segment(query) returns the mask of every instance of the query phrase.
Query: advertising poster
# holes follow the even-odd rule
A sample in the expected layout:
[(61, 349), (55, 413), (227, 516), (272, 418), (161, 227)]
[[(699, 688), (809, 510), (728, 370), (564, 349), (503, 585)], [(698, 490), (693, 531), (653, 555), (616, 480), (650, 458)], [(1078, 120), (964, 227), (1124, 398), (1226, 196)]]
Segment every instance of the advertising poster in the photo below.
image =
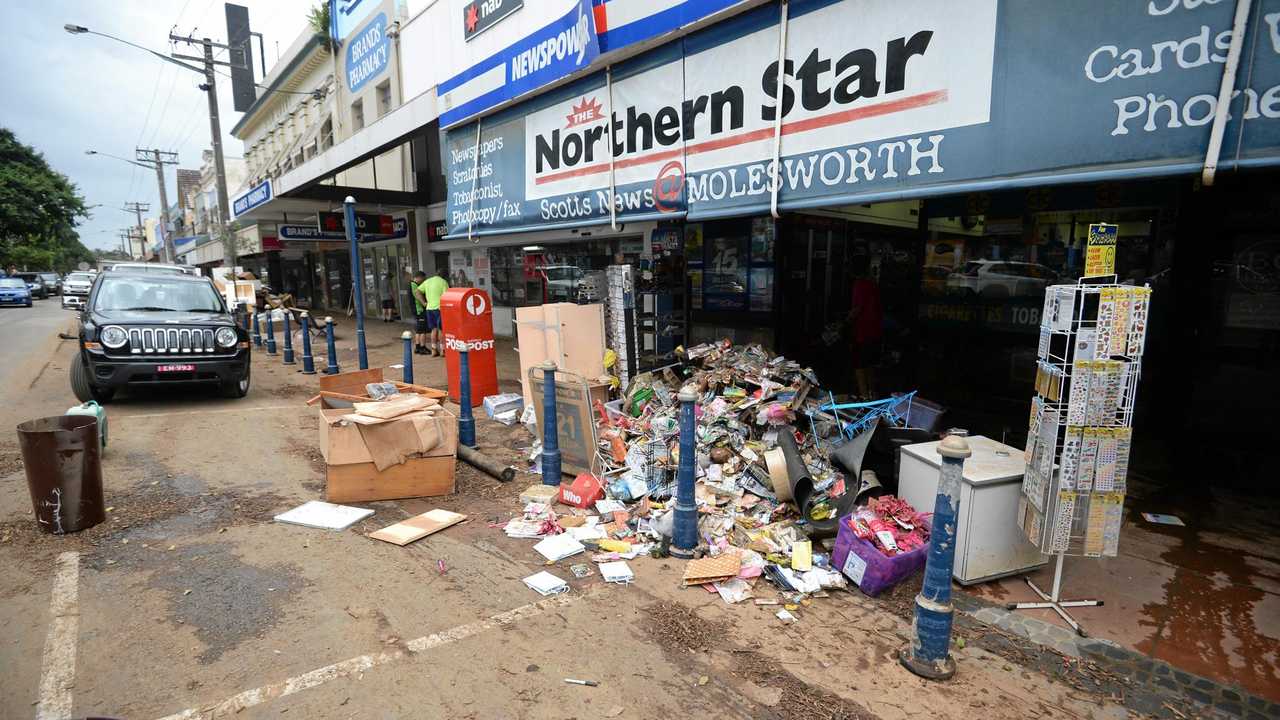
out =
[(748, 295), (747, 288), (748, 276), (746, 260), (748, 253), (748, 237), (718, 237), (706, 239), (704, 248), (706, 261), (703, 288), (703, 307), (708, 310), (742, 310), (748, 308)]
[(448, 281), (451, 288), (460, 287), (472, 287), (492, 293), (491, 267), (487, 252), (485, 249), (451, 250), (450, 257)]
[(750, 292), (749, 309), (754, 312), (767, 312), (772, 310), (773, 292), (773, 270), (769, 268), (753, 268), (750, 272)]

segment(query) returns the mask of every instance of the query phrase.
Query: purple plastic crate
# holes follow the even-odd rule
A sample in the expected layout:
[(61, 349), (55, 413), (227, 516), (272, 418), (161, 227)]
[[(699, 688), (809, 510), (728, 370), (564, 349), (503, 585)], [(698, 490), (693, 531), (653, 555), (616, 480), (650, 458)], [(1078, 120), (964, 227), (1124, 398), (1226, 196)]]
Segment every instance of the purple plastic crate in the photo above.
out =
[(840, 519), (835, 547), (832, 553), (832, 567), (840, 570), (867, 595), (875, 596), (892, 587), (924, 567), (928, 552), (928, 544), (909, 552), (891, 557), (885, 555), (870, 542), (857, 537), (850, 528), (847, 516)]

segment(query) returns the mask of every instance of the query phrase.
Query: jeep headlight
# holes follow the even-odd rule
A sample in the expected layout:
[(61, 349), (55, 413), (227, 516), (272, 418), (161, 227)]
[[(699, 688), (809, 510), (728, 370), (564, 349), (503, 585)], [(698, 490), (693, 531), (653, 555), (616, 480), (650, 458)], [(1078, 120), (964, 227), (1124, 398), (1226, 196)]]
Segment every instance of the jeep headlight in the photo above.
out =
[(100, 340), (103, 345), (111, 349), (118, 349), (122, 347), (127, 343), (128, 339), (127, 333), (121, 328), (116, 326), (108, 326), (103, 328), (100, 334)]
[(215, 335), (215, 340), (219, 347), (229, 348), (235, 345), (238, 339), (236, 331), (232, 328), (228, 327), (223, 327), (218, 329)]

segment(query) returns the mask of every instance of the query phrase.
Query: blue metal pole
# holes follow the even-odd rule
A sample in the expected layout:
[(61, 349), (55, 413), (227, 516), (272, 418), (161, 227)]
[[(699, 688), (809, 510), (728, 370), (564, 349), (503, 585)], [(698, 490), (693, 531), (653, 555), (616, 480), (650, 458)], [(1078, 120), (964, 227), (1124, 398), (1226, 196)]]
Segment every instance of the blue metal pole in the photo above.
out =
[(678, 396), (681, 405), (679, 427), (679, 457), (673, 537), (670, 551), (673, 557), (691, 558), (698, 543), (697, 514), (695, 499), (695, 467), (696, 445), (695, 405), (697, 394), (688, 390), (682, 390)]
[(259, 314), (255, 310), (252, 314), (252, 340), (255, 347), (262, 347), (262, 337), (260, 331), (260, 323)]
[(542, 484), (556, 486), (561, 485), (562, 467), (562, 459), (558, 444), (557, 410), (555, 376), (556, 366), (554, 362), (548, 361), (540, 366), (543, 371), (544, 392), (543, 407)]
[(266, 341), (267, 353), (273, 355), (277, 354), (277, 346), (274, 334), (274, 330), (271, 309), (266, 312)]
[[(460, 407), (459, 430), (459, 442), (469, 447), (475, 447), (475, 422), (473, 413), (469, 372), (469, 352), (465, 349), (459, 349), (459, 401)], [(406, 342), (406, 353), (410, 352)]]
[(249, 305), (243, 304), (241, 307), (243, 323), (243, 327), (247, 334), (251, 332), (251, 321), (250, 316), (252, 312)]
[(282, 364), (287, 365), (291, 365), (296, 364), (294, 349), (292, 343), (292, 335), (290, 318), (291, 314), (287, 309), (284, 313), (284, 322), (283, 327), (284, 339)]
[(312, 348), (310, 332), (310, 322), (309, 313), (304, 311), (301, 315), (301, 321), (303, 344), (302, 357), (303, 369), (302, 374), (316, 374), (312, 352)]
[(414, 361), (412, 339), (412, 333), (408, 331), (402, 332), (403, 348), (403, 382), (407, 384), (414, 384)]
[(334, 332), (333, 327), (333, 319), (330, 315), (325, 318), (327, 341), (327, 350), (328, 356), (325, 374), (339, 374), (339, 369)]
[(909, 670), (925, 679), (946, 680), (953, 676), (957, 666), (949, 651), (954, 613), (951, 598), (951, 588), (955, 549), (955, 541), (964, 459), (972, 454), (963, 434), (949, 434), (938, 446), (942, 462), (931, 527), (930, 543), (922, 590), (916, 597), (914, 629), (917, 635), (912, 643), (899, 651), (899, 660)]
[(354, 297), (354, 303), (359, 370), (368, 370), (368, 358), (365, 338), (363, 292), (362, 283), (363, 275), (360, 263), (356, 227), (355, 199), (351, 196), (347, 196), (344, 201), (344, 222), (349, 248)]

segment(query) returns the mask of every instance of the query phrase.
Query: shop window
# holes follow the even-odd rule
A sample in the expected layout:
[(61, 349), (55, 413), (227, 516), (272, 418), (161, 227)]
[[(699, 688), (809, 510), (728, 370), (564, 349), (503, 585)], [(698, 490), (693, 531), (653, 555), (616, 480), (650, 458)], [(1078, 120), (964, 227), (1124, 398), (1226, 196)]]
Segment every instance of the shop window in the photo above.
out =
[(357, 98), (355, 102), (351, 104), (351, 124), (353, 133), (361, 131), (365, 126), (365, 122), (363, 98)]
[(392, 104), (391, 85), (389, 80), (381, 83), (376, 87), (377, 109), (378, 118), (386, 115), (392, 108)]

